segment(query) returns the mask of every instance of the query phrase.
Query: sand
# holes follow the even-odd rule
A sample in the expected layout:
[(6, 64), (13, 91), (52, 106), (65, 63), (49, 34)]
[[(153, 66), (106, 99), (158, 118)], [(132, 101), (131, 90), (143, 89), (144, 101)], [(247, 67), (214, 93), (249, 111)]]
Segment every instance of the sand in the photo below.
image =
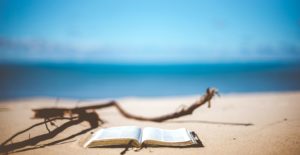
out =
[[(114, 108), (102, 109), (97, 111), (100, 117), (107, 122), (98, 128), (126, 125), (134, 125), (142, 127), (150, 126), (168, 129), (174, 129), (183, 127), (195, 131), (205, 147), (183, 148), (172, 148), (158, 147), (152, 148), (148, 147), (136, 152), (135, 150), (129, 149), (125, 154), (223, 154), (300, 154), (300, 92), (287, 92), (285, 93), (260, 93), (238, 94), (229, 94), (216, 98), (212, 102), (212, 108), (208, 109), (207, 106), (200, 107), (191, 115), (172, 120), (162, 123), (144, 122), (126, 119), (121, 116)], [(71, 107), (102, 102), (108, 100), (95, 100), (78, 102), (74, 100), (61, 99), (59, 103), (55, 104), (55, 98), (32, 98), (7, 101), (1, 101), (0, 106), (0, 142), (3, 142), (14, 134), (29, 127), (34, 124), (43, 121), (39, 119), (31, 119), (33, 115), (31, 108), (60, 106), (63, 107)], [(18, 149), (24, 151), (13, 154), (41, 154), (45, 155), (52, 154), (70, 154), (74, 155), (81, 154), (119, 154), (125, 149), (121, 148), (98, 148), (88, 149), (81, 147), (80, 143), (89, 135), (91, 131), (86, 132), (75, 136), (70, 136), (89, 128), (88, 123), (84, 122), (77, 125), (72, 126), (64, 130), (54, 137), (40, 142), (34, 146), (29, 146)], [(139, 98), (129, 97), (116, 100), (128, 111), (136, 114), (148, 116), (154, 116), (175, 111), (180, 105), (188, 105), (194, 102), (200, 96), (184, 96), (180, 97)], [(44, 125), (34, 128), (13, 139), (10, 143), (14, 143), (28, 139), (48, 132)], [(66, 138), (70, 138), (55, 144), (34, 149), (24, 150)], [(56, 121), (56, 125), (60, 125), (67, 121)], [(56, 127), (50, 126), (50, 131)]]

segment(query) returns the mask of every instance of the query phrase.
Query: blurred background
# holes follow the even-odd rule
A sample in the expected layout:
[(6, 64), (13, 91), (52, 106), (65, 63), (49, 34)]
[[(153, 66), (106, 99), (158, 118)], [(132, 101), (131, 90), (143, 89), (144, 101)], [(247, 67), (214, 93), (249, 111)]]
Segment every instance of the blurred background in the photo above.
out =
[(9, 99), (33, 97), (59, 97), (80, 99), (103, 98), (117, 98), (127, 96), (138, 96), (143, 97), (160, 96), (197, 95), (204, 92), (207, 87), (212, 86), (217, 87), (221, 93), (229, 93), (273, 91), (289, 91), (300, 90), (300, 2), (291, 0), (240, 1), (236, 0), (213, 1), (181, 0), (99, 0), (95, 1), (73, 0), (0, 0), (0, 99)]

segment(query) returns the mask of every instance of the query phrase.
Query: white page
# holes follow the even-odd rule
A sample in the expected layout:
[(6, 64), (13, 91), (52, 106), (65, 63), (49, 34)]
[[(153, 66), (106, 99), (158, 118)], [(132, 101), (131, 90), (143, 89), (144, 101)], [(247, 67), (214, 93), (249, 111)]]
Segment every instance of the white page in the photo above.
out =
[(114, 127), (110, 128), (102, 129), (98, 131), (92, 136), (91, 141), (93, 140), (97, 140), (114, 139), (125, 139), (129, 138), (131, 139), (135, 139), (139, 140), (140, 132), (141, 134), (141, 129), (139, 127), (133, 126), (123, 126), (119, 127)]
[(173, 130), (167, 130), (156, 128), (151, 127), (147, 127), (143, 129), (143, 134), (142, 141), (149, 140), (153, 140), (165, 142), (184, 142), (192, 140), (188, 134), (187, 130), (184, 128)]

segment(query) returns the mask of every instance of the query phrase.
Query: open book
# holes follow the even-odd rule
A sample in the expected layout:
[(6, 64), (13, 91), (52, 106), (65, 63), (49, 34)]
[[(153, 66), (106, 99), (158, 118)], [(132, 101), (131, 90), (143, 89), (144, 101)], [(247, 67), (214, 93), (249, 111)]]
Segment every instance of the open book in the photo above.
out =
[(115, 146), (130, 145), (135, 147), (139, 147), (143, 144), (144, 145), (175, 146), (185, 146), (192, 145), (197, 143), (193, 135), (189, 131), (184, 128), (173, 130), (166, 130), (157, 128), (149, 127), (141, 128), (134, 126), (123, 126), (119, 127), (116, 127), (101, 129), (94, 133), (90, 138), (84, 145), (84, 147), (96, 147), (111, 146)]

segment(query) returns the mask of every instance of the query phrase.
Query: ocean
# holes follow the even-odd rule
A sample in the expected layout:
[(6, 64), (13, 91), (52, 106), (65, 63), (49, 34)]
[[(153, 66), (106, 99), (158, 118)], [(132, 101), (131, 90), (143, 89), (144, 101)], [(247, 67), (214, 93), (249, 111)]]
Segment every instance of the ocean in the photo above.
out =
[(91, 64), (69, 63), (44, 63), (12, 64), (0, 64), (0, 100), (35, 97), (56, 97), (61, 98), (84, 99), (117, 98), (131, 96), (143, 97), (189, 95), (202, 95), (207, 87), (217, 87), (221, 94), (249, 92), (292, 91), (300, 90), (300, 63), (264, 62), (254, 62), (252, 63), (218, 63), (196, 64)]

